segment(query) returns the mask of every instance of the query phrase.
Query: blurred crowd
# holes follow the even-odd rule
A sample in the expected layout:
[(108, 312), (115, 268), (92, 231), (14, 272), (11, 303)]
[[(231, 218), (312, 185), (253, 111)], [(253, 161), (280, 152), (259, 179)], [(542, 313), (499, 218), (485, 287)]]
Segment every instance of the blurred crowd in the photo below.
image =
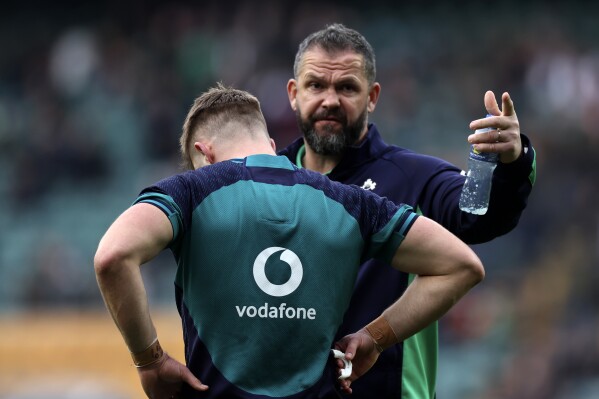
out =
[[(298, 136), (295, 118), (287, 103), (286, 88), (298, 44), (307, 34), (332, 22), (341, 22), (360, 31), (374, 46), (382, 92), (377, 108), (370, 118), (378, 124), (387, 142), (444, 158), (463, 168), (467, 163), (469, 122), (484, 116), (483, 94), (490, 88), (498, 97), (507, 90), (513, 98), (523, 132), (529, 136), (537, 150), (538, 179), (519, 227), (508, 235), (475, 248), (485, 263), (488, 278), (442, 320), (439, 393), (442, 398), (567, 399), (599, 397), (599, 291), (593, 288), (599, 284), (599, 9), (593, 2), (544, 3), (538, 2), (459, 3), (439, 2), (420, 7), (416, 1), (367, 8), (357, 2), (305, 2), (253, 1), (146, 2), (139, 0), (124, 4), (109, 2), (6, 6), (0, 16), (0, 223), (0, 313), (51, 307), (103, 307), (92, 269), (93, 254), (102, 233), (144, 186), (179, 170), (178, 143), (182, 122), (194, 98), (217, 81), (247, 90), (260, 98), (271, 134), (281, 148)], [(167, 252), (143, 271), (154, 303), (173, 303), (174, 262)]]

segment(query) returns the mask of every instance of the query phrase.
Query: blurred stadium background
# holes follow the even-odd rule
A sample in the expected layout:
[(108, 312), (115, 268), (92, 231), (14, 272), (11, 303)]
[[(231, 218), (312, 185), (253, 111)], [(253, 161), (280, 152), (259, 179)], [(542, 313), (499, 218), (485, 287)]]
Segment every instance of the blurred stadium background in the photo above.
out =
[[(299, 134), (284, 91), (298, 43), (306, 34), (331, 22), (342, 22), (362, 32), (375, 48), (382, 94), (371, 120), (376, 122), (389, 142), (444, 158), (466, 167), (468, 123), (484, 115), (483, 94), (488, 89), (512, 94), (524, 133), (530, 135), (538, 152), (538, 181), (518, 229), (490, 244), (474, 246), (486, 265), (487, 279), (442, 320), (438, 392), (442, 399), (578, 399), (599, 398), (599, 210), (599, 8), (596, 2), (398, 2), (393, 6), (364, 6), (358, 1), (318, 2), (241, 1), (153, 2), (138, 0), (129, 2), (4, 2), (0, 16), (0, 347), (0, 398), (22, 399), (55, 398), (140, 398), (144, 396), (122, 340), (103, 306), (95, 280), (91, 259), (102, 233), (145, 185), (178, 171), (177, 143), (182, 121), (194, 98), (217, 81), (252, 91), (261, 101), (273, 136), (282, 148)], [(181, 359), (180, 328), (173, 297), (174, 263), (167, 252), (143, 269), (162, 343)]]

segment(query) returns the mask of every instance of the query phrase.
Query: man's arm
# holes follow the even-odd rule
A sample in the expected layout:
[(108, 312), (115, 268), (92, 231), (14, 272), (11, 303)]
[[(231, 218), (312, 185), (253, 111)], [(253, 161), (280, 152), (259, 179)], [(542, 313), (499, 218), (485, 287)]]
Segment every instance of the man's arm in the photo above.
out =
[(201, 390), (207, 389), (186, 367), (163, 353), (158, 342), (156, 331), (151, 318), (147, 297), (140, 270), (140, 266), (153, 258), (166, 247), (173, 237), (172, 227), (166, 215), (155, 206), (143, 202), (133, 206), (120, 215), (107, 231), (101, 240), (94, 259), (94, 267), (99, 287), (109, 312), (120, 331), (137, 367), (144, 390), (150, 399), (174, 396), (180, 389), (182, 382), (186, 382), (196, 389)]
[[(381, 316), (357, 332), (346, 336), (336, 343), (336, 349), (346, 352), (346, 360), (353, 360), (353, 374), (341, 383), (343, 389), (350, 392), (350, 383), (370, 369), (382, 351), (411, 336), (442, 316), (469, 290), (484, 278), (484, 271), (481, 261), (469, 247), (443, 227), (430, 219), (421, 216), (414, 223), (393, 257), (392, 264), (397, 270), (418, 275), (396, 302), (383, 312)], [(344, 366), (339, 361), (339, 367)]]

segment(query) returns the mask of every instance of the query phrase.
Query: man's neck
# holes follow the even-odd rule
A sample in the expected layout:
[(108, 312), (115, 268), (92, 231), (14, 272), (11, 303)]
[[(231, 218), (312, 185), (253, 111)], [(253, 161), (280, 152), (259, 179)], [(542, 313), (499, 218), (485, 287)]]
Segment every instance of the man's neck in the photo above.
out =
[(262, 154), (276, 156), (276, 152), (269, 146), (265, 145), (253, 145), (250, 144), (246, 145), (239, 145), (229, 149), (223, 152), (221, 156), (217, 161), (222, 161), (232, 159), (240, 159), (245, 158), (252, 155), (257, 155)]
[(303, 158), (301, 159), (302, 167), (306, 168), (306, 169), (318, 172), (322, 174), (327, 174), (340, 162), (342, 155), (324, 155), (318, 154), (311, 149), (307, 144), (304, 145), (305, 150)]

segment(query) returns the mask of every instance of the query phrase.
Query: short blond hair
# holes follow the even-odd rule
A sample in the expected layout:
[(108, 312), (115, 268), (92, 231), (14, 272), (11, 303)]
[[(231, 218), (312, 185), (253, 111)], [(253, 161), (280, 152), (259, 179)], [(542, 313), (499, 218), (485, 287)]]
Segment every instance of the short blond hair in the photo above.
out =
[(234, 134), (251, 134), (256, 126), (268, 134), (266, 130), (266, 123), (258, 99), (248, 92), (224, 86), (220, 81), (216, 86), (211, 88), (196, 98), (188, 113), (184, 123), (180, 140), (180, 150), (183, 167), (187, 169), (194, 169), (191, 154), (191, 147), (196, 137), (207, 137), (230, 138), (231, 134), (222, 128), (228, 123), (234, 122), (242, 125), (247, 128)]

